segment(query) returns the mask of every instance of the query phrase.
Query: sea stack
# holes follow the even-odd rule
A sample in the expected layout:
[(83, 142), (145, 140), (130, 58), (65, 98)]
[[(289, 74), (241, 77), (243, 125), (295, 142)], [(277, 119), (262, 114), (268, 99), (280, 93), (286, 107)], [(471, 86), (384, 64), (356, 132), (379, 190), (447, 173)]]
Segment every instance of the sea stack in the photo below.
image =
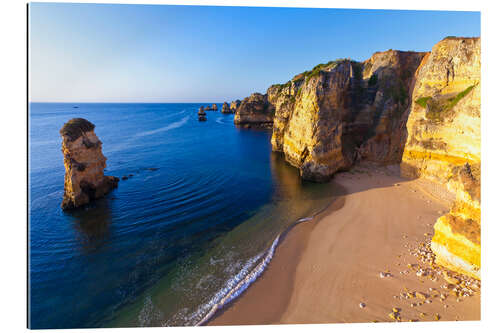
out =
[(102, 144), (94, 132), (95, 125), (83, 118), (75, 118), (70, 120), (61, 128), (60, 133), (62, 137), (62, 152), (64, 157), (65, 175), (64, 193), (63, 200), (61, 207), (65, 210), (76, 208), (86, 204), (95, 199), (102, 197), (113, 189), (117, 187), (119, 179), (116, 177), (104, 175), (104, 170), (106, 166), (106, 158), (102, 153)]
[(221, 114), (222, 113), (226, 113), (224, 114), (231, 113), (232, 113), (228, 103), (226, 102), (224, 102), (222, 106)]
[(199, 121), (205, 121), (207, 120), (205, 111), (204, 110), (203, 106), (200, 106), (198, 113), (198, 117)]
[(241, 103), (241, 100), (237, 99), (237, 100), (231, 102), (230, 107), (231, 113), (235, 113), (237, 108), (238, 108)]
[(214, 103), (213, 105), (212, 103), (212, 108), (210, 108), (214, 111), (217, 111), (218, 109), (217, 105)]

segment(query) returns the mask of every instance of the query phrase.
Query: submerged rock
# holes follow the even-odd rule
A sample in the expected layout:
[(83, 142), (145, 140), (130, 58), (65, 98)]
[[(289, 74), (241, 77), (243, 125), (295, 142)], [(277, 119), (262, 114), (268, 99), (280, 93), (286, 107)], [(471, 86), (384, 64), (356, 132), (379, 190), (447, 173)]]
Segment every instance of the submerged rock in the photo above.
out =
[(95, 125), (82, 118), (74, 118), (69, 121), (61, 128), (60, 133), (62, 137), (62, 152), (64, 157), (65, 175), (64, 194), (61, 206), (64, 210), (72, 209), (86, 204), (93, 200), (103, 196), (117, 186), (119, 178), (111, 176), (105, 176), (104, 171), (106, 164), (106, 159), (102, 153), (101, 142), (94, 132)]

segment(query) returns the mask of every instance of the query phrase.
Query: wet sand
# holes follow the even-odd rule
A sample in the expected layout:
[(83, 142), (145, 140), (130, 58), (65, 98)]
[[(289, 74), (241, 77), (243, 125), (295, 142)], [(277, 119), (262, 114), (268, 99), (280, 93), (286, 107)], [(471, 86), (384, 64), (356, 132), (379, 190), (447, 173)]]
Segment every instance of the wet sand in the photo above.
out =
[[(429, 288), (444, 292), (440, 287), (445, 283), (440, 275), (435, 282), (425, 277), (419, 277), (406, 265), (419, 263), (425, 267), (410, 251), (431, 239), (435, 220), (449, 208), (454, 197), (437, 185), (421, 180), (409, 180), (401, 178), (397, 167), (375, 167), (363, 164), (351, 172), (336, 175), (335, 182), (346, 188), (347, 194), (337, 200), (324, 212), (311, 221), (297, 225), (278, 247), (274, 259), (264, 273), (242, 296), (220, 312), (210, 321), (209, 325), (288, 324), (301, 323), (347, 323), (351, 322), (394, 321), (388, 316), (394, 308), (398, 308), (401, 320), (430, 321), (436, 320), (436, 314), (440, 320), (480, 320), (480, 291), (470, 297), (461, 297), (459, 302), (451, 296), (442, 301), (437, 297), (433, 298)], [(427, 304), (424, 300), (404, 299), (398, 296), (406, 291), (419, 291), (429, 295)], [(380, 272), (390, 272), (390, 277), (380, 278)], [(359, 303), (364, 303), (365, 307), (361, 308)], [(422, 304), (411, 307), (412, 303)]]

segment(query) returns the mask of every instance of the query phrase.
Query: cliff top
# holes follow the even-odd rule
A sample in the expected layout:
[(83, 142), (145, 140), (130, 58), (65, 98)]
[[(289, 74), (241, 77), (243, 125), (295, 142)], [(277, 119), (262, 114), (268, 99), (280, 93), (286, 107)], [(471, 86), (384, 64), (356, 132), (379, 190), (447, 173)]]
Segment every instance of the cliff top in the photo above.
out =
[(443, 39), (444, 40), (478, 40), (481, 38), (479, 37), (462, 37), (452, 36), (448, 36)]
[(81, 118), (73, 118), (63, 125), (60, 131), (60, 135), (69, 137), (70, 141), (75, 141), (84, 132), (92, 131), (95, 127), (95, 125), (85, 119)]

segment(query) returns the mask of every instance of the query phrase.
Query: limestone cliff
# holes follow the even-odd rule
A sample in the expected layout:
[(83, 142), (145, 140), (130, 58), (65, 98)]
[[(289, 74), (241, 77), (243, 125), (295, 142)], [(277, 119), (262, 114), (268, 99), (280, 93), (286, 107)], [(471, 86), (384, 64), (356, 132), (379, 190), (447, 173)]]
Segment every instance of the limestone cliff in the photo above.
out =
[(274, 114), (274, 106), (268, 101), (267, 96), (259, 93), (255, 93), (244, 99), (236, 110), (234, 120), (235, 125), (241, 126), (246, 128), (257, 127), (271, 127), (273, 122)]
[(425, 177), (445, 185), (457, 195), (457, 200), (449, 213), (439, 218), (435, 226), (435, 234), (432, 241), (432, 248), (436, 255), (438, 262), (452, 269), (480, 278), (480, 93), (480, 38), (462, 38), (450, 37), (443, 40), (434, 46), (431, 53), (423, 60), (418, 71), (412, 95), (412, 104), (407, 124), (408, 134), (401, 165), (402, 175), (409, 177)]
[(336, 171), (349, 168), (359, 157), (379, 162), (400, 162), (404, 137), (404, 124), (407, 115), (408, 97), (413, 75), (425, 53), (393, 51), (375, 53), (370, 59), (362, 63), (344, 59), (318, 65), (310, 71), (299, 74), (287, 83), (272, 86), (267, 90), (268, 101), (275, 106), (276, 111), (273, 126), (272, 146), (274, 151), (282, 151), (288, 161), (299, 169), (302, 177), (307, 180), (324, 181), (330, 178)]
[(283, 152), (287, 161), (299, 169), (302, 178), (314, 181), (326, 181), (337, 171), (348, 168), (360, 158), (382, 163), (401, 163), (402, 175), (408, 177), (424, 177), (444, 184), (457, 195), (456, 201), (450, 212), (437, 220), (432, 246), (438, 263), (480, 279), (480, 38), (448, 37), (435, 45), (430, 53), (391, 51), (373, 53), (371, 58), (361, 63), (347, 59), (332, 61), (297, 75), (287, 82), (269, 87), (265, 95), (255, 94), (243, 101), (236, 111), (235, 123), (273, 123), (272, 144), (273, 150)]
[(103, 156), (101, 146), (102, 144), (94, 132), (94, 125), (85, 119), (79, 118), (74, 118), (69, 121), (61, 128), (60, 133), (62, 137), (62, 151), (64, 158), (65, 174), (64, 195), (62, 205), (62, 209), (72, 209), (87, 204), (92, 200), (103, 196), (117, 186), (119, 179), (116, 177), (104, 175), (104, 170), (106, 166), (106, 158)]

